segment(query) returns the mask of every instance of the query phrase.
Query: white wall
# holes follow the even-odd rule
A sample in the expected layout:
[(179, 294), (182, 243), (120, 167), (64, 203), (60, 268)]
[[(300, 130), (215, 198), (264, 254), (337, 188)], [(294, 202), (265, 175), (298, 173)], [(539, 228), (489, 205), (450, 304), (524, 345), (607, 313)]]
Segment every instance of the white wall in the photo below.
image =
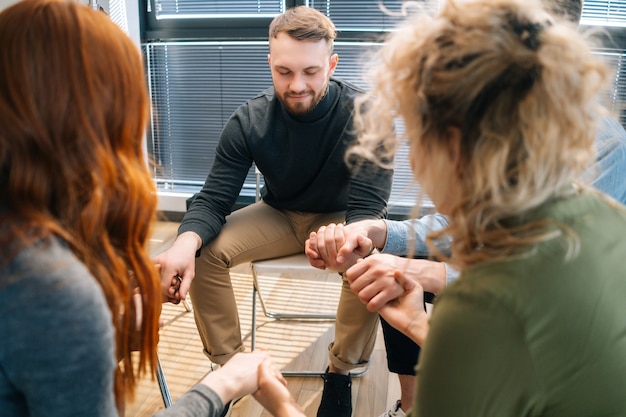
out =
[(17, 0), (0, 0), (0, 10), (1, 10), (17, 2)]
[[(13, 4), (18, 2), (20, 0), (0, 0), (0, 10), (1, 10)], [(88, 0), (80, 0), (80, 1), (86, 3), (84, 4), (88, 4)]]
[[(97, 3), (103, 7), (108, 13), (110, 2), (116, 2), (125, 5), (125, 9), (127, 17), (128, 31), (129, 36), (139, 45), (140, 41), (139, 32), (139, 25), (138, 2), (137, 0), (98, 0)], [(0, 10), (1, 10), (19, 1), (20, 0), (0, 0)], [(82, 3), (89, 4), (89, 0), (80, 0)]]
[[(126, 25), (116, 22), (125, 29), (133, 41), (140, 47), (140, 36), (139, 19), (138, 0), (97, 0), (97, 4), (103, 7), (106, 12), (117, 12), (122, 10), (126, 16)], [(189, 196), (181, 196), (177, 194), (159, 193), (159, 210), (168, 211), (177, 211), (184, 212), (186, 209), (186, 200)], [(20, 0), (0, 0), (0, 11), (5, 8), (19, 1)], [(89, 4), (89, 0), (80, 0), (82, 3)], [(116, 10), (109, 10), (112, 8)]]

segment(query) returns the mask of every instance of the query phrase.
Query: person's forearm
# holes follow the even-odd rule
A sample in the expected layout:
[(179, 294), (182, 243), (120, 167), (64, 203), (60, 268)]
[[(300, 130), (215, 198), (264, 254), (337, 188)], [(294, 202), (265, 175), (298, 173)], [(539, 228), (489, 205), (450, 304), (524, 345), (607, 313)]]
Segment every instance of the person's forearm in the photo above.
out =
[(406, 335), (412, 340), (419, 346), (423, 346), (428, 334), (429, 328), (428, 316), (425, 311), (424, 313), (418, 316), (412, 321), (407, 329)]
[(194, 252), (198, 250), (202, 247), (202, 240), (200, 236), (195, 232), (191, 231), (187, 231), (180, 234), (176, 239), (172, 245), (185, 245), (190, 248), (193, 247)]
[(430, 292), (436, 294), (446, 287), (447, 273), (446, 266), (441, 262), (418, 259), (410, 259), (405, 272), (410, 278), (421, 285), (426, 292)]
[(220, 398), (224, 404), (225, 404), (237, 397), (238, 387), (233, 384), (233, 379), (225, 376), (223, 372), (215, 372), (211, 372), (199, 382), (214, 391)]
[(307, 417), (302, 410), (299, 405), (293, 402), (289, 402), (287, 403), (283, 403), (280, 409), (275, 411), (272, 415), (275, 417)]
[(380, 219), (386, 217), (387, 211), (387, 202), (389, 198), (393, 179), (393, 169), (384, 168), (377, 164), (371, 161), (362, 161), (362, 164), (350, 181), (350, 192), (348, 198), (348, 208), (346, 212), (346, 224), (350, 224), (356, 222), (368, 219)]

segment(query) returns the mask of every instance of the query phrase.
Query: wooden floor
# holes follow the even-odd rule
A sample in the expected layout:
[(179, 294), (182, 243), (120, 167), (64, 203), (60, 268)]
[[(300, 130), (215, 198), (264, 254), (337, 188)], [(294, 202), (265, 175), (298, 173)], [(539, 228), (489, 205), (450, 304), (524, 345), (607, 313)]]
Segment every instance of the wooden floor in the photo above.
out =
[[(305, 369), (324, 370), (328, 361), (327, 345), (332, 341), (334, 328), (333, 321), (297, 321), (289, 320), (277, 321), (266, 318), (257, 303), (257, 347), (267, 348), (275, 362), (283, 369)], [(212, 364), (202, 352), (202, 347), (195, 325), (192, 312), (187, 311), (183, 305), (164, 304), (162, 315), (164, 325), (160, 331), (159, 357), (173, 401), (183, 394), (209, 371)], [(339, 279), (329, 279), (327, 275), (313, 273), (309, 279), (298, 281), (296, 287), (289, 285), (289, 280), (278, 275), (263, 277), (262, 289), (269, 309), (291, 309), (335, 312), (340, 286)], [(399, 385), (397, 376), (387, 371), (385, 349), (380, 329), (370, 367), (364, 375), (353, 379), (353, 417), (377, 417), (399, 398)], [(248, 265), (239, 265), (230, 272), (238, 304), (244, 341), (249, 351), (250, 343), (252, 300), (252, 280)], [(303, 408), (307, 416), (315, 416), (321, 397), (323, 382), (320, 377), (287, 377), (289, 389), (296, 400)], [(158, 384), (148, 377), (140, 383), (135, 400), (127, 406), (125, 416), (148, 417), (164, 408)], [(179, 223), (171, 222), (159, 222), (155, 228), (151, 242), (151, 252), (155, 255), (170, 247)], [(231, 417), (260, 417), (269, 415), (252, 397), (246, 396), (235, 405)]]

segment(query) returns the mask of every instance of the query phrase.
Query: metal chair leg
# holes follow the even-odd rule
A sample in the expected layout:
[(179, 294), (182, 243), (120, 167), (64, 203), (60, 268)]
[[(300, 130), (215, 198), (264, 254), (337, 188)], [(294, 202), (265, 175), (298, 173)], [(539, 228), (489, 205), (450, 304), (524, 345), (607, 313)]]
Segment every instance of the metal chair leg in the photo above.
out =
[(161, 394), (164, 405), (167, 408), (172, 405), (172, 401), (168, 386), (161, 366), (160, 361), (157, 356), (157, 379)]
[[(257, 300), (260, 305), (262, 314), (269, 318), (277, 321), (294, 319), (299, 320), (324, 321), (334, 321), (336, 317), (336, 313), (289, 313), (269, 310), (262, 295), (258, 279), (261, 272), (256, 269), (260, 261), (251, 262), (251, 273), (253, 280), (252, 296), (251, 333), (251, 349), (254, 350), (256, 346), (257, 322)], [(281, 372), (284, 376), (307, 377), (314, 377), (323, 375), (326, 370), (282, 370)], [(282, 269), (297, 273), (296, 268), (302, 272), (311, 267), (306, 263), (304, 267), (292, 263), (291, 267), (285, 268), (279, 265), (278, 270)], [(370, 361), (361, 368), (351, 373), (351, 377), (359, 377), (363, 375), (368, 371), (371, 358)]]

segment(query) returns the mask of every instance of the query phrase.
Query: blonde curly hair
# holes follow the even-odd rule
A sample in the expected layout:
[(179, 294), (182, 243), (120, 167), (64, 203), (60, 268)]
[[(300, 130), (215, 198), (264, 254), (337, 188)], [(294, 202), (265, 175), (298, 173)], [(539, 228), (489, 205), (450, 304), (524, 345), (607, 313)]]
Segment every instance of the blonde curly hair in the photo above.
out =
[[(372, 60), (373, 66), (367, 77), (371, 84), (369, 92), (358, 100), (355, 120), (360, 142), (352, 151), (376, 159), (381, 148), (392, 155), (403, 140), (408, 140), (413, 168), (419, 163), (429, 163), (419, 152), (425, 152), (430, 157), (447, 146), (447, 131), (451, 126), (461, 131), (459, 190), (449, 211), (450, 223), (448, 228), (431, 236), (432, 240), (447, 234), (453, 239), (452, 259), (444, 258), (460, 267), (487, 260), (496, 260), (527, 253), (535, 243), (564, 235), (574, 252), (577, 240), (562, 226), (543, 221), (528, 223), (518, 219), (551, 199), (559, 197), (575, 183), (592, 163), (596, 119), (600, 108), (596, 97), (609, 78), (608, 68), (591, 53), (591, 38), (577, 32), (575, 23), (549, 15), (538, 0), (447, 0), (436, 16), (420, 15), (409, 20), (390, 36)], [(394, 127), (394, 121), (399, 118), (405, 126), (404, 134), (400, 136)]]

